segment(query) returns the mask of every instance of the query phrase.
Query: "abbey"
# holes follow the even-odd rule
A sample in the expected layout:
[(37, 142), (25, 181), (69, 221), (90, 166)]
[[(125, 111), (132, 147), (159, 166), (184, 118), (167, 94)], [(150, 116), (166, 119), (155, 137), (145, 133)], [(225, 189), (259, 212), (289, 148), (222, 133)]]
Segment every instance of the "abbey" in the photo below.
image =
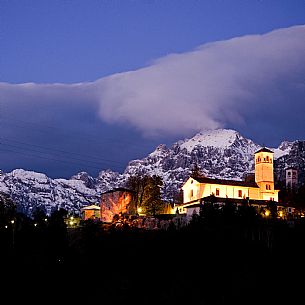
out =
[(246, 200), (258, 203), (264, 201), (278, 201), (278, 194), (279, 190), (274, 189), (273, 153), (273, 152), (265, 147), (255, 152), (255, 179), (248, 181), (225, 180), (221, 179), (213, 179), (205, 177), (195, 177), (191, 176), (185, 183), (182, 188), (183, 192), (183, 204), (179, 206), (179, 212), (186, 212), (186, 207), (198, 203), (206, 197), (213, 195), (220, 201), (227, 198), (234, 199), (238, 202), (240, 200), (246, 199)]

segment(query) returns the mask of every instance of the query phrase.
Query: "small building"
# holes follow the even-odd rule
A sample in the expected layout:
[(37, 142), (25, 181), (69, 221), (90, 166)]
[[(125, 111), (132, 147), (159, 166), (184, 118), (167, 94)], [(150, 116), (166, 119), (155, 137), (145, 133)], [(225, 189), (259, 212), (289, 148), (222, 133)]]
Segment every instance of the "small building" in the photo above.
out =
[(124, 188), (116, 188), (105, 192), (101, 194), (100, 210), (101, 212), (101, 220), (104, 222), (112, 222), (114, 215), (135, 214), (133, 203), (134, 191)]
[(100, 206), (95, 205), (92, 205), (84, 207), (81, 210), (82, 218), (83, 220), (94, 219), (101, 219), (101, 217)]

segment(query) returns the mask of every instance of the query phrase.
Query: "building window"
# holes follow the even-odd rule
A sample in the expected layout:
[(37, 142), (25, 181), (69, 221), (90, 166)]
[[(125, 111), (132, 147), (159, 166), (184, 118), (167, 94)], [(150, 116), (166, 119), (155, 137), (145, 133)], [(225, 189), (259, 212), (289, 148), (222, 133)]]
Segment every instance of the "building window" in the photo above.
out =
[(267, 162), (269, 162), (269, 156), (267, 156), (266, 159)]
[(219, 188), (216, 188), (216, 196), (219, 196), (220, 191)]
[(271, 185), (267, 184), (266, 185), (266, 190), (271, 190)]
[(238, 197), (242, 198), (242, 190), (238, 190)]
[(291, 172), (288, 172), (288, 176), (291, 176)]
[(190, 190), (190, 198), (194, 197), (193, 196), (193, 190)]

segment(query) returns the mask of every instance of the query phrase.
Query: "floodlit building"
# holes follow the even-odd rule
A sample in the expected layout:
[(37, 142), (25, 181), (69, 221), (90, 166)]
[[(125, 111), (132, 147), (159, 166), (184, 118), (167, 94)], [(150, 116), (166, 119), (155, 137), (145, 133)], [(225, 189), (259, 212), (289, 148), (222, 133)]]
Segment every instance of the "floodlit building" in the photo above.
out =
[[(255, 176), (253, 180), (243, 181), (215, 179), (204, 177), (189, 177), (182, 187), (183, 193), (183, 204), (177, 206), (178, 212), (181, 213), (192, 213), (194, 208), (199, 209), (198, 203), (202, 202), (203, 199), (211, 196), (211, 195), (215, 196), (216, 200), (223, 203), (226, 199), (234, 199), (237, 203), (243, 200), (253, 203), (260, 204), (267, 201), (274, 201), (278, 202), (278, 194), (279, 190), (274, 189), (273, 152), (266, 148), (262, 148), (255, 153)], [(192, 209), (188, 211), (188, 207)]]
[(100, 202), (101, 217), (102, 221), (107, 222), (111, 222), (114, 215), (118, 215), (127, 214), (131, 213), (133, 208), (132, 204), (133, 200), (134, 192), (128, 189), (124, 188), (116, 188), (111, 190), (110, 190), (101, 194), (101, 204)]

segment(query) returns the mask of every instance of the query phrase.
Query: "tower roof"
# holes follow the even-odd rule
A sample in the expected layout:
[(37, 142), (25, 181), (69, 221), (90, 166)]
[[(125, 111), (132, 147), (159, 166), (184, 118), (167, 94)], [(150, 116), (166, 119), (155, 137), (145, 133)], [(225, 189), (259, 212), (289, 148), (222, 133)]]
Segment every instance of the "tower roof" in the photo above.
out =
[(285, 170), (297, 170), (295, 171), (299, 170), (297, 168), (293, 166), (288, 166), (290, 167), (285, 168)]
[(265, 147), (262, 148), (255, 152), (255, 154), (261, 152), (275, 153), (269, 149)]

